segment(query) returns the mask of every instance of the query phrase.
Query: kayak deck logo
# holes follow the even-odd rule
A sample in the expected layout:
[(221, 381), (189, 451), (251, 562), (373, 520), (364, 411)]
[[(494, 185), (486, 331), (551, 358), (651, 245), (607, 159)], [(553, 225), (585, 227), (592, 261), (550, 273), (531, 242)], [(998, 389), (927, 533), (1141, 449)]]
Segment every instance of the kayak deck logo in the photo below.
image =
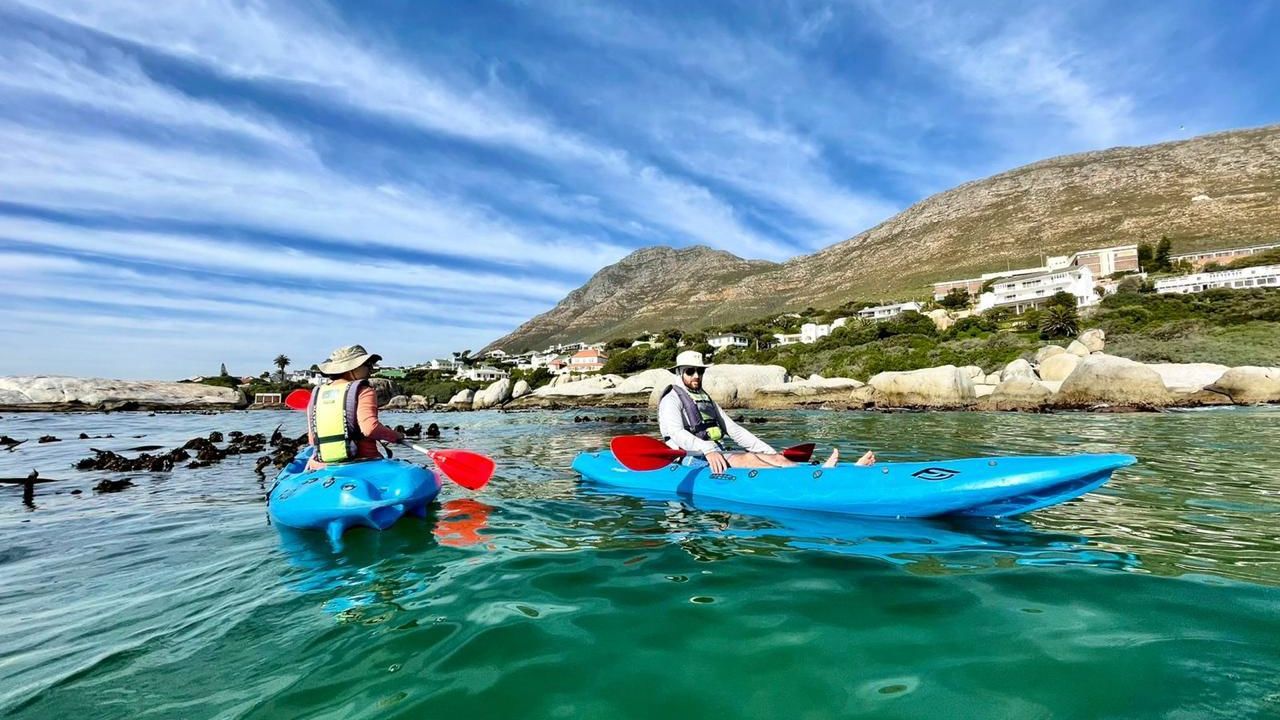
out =
[(912, 473), (912, 476), (925, 481), (941, 481), (949, 479), (959, 474), (961, 472), (940, 467), (929, 467)]

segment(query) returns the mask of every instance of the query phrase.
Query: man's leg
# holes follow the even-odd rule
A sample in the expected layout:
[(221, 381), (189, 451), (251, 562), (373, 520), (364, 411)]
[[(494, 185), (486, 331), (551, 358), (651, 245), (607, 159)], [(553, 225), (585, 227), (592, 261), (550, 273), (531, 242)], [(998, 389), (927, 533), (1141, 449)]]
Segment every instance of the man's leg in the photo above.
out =
[(776, 468), (793, 467), (797, 464), (778, 454), (750, 453), (737, 453), (724, 456), (731, 467), (744, 468)]

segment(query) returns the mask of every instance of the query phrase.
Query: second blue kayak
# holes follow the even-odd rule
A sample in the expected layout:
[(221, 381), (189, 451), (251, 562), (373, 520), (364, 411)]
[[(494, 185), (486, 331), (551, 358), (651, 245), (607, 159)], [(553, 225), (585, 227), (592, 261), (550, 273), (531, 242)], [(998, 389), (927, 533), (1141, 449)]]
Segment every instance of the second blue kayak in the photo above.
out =
[(268, 496), (268, 513), (273, 521), (285, 527), (325, 531), (336, 544), (347, 529), (359, 526), (383, 530), (405, 515), (425, 516), (427, 505), (434, 500), (440, 489), (440, 481), (434, 473), (420, 466), (401, 460), (384, 459), (335, 465), (311, 472), (304, 471), (314, 448), (306, 447), (279, 473)]
[(608, 451), (578, 454), (572, 468), (592, 481), (611, 486), (711, 498), (756, 505), (883, 517), (930, 517), (948, 515), (1008, 517), (1060, 503), (1083, 494), (1105, 483), (1115, 470), (1136, 463), (1135, 457), (1120, 454), (992, 457), (913, 463), (878, 463), (867, 468), (843, 463), (832, 469), (809, 465), (775, 469), (730, 469), (722, 474), (712, 474), (708, 466), (692, 467), (674, 463), (658, 470), (636, 471), (627, 469)]

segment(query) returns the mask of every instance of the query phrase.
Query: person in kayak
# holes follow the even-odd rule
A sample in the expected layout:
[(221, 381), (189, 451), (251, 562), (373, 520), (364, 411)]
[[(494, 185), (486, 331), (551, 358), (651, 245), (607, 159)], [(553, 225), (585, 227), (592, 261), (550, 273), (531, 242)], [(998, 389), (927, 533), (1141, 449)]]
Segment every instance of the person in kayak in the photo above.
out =
[(316, 449), (307, 466), (307, 472), (329, 465), (382, 458), (377, 446), (378, 441), (396, 443), (403, 441), (403, 436), (379, 422), (376, 390), (367, 382), (381, 356), (369, 353), (360, 344), (335, 349), (326, 361), (317, 366), (321, 373), (333, 379), (331, 383), (316, 388), (307, 409), (308, 435), (309, 443)]
[[(702, 380), (708, 366), (698, 351), (684, 351), (679, 354), (673, 371), (679, 380), (664, 390), (658, 405), (659, 430), (664, 441), (673, 448), (703, 455), (713, 473), (719, 473), (730, 467), (760, 468), (789, 467), (796, 465), (728, 417), (702, 388)], [(722, 443), (726, 435), (747, 451), (727, 454)], [(824, 467), (833, 467), (840, 460), (837, 448), (824, 463)], [(856, 464), (867, 465), (874, 463), (874, 455), (868, 451)]]

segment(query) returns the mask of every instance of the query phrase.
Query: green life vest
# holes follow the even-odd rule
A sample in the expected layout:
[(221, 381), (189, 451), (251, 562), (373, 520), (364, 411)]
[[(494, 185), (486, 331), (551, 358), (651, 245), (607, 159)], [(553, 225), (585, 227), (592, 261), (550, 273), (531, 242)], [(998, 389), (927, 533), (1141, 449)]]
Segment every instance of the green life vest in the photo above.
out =
[(727, 430), (718, 406), (704, 390), (692, 391), (675, 382), (662, 392), (662, 397), (671, 392), (675, 392), (681, 404), (684, 428), (699, 438), (720, 444)]

